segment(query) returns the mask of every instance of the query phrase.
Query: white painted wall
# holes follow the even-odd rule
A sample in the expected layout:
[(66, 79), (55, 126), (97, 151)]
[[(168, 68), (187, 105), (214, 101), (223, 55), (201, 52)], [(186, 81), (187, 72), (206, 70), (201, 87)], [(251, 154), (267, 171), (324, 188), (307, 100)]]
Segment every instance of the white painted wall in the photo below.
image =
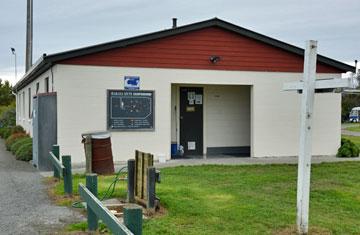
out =
[(214, 85), (212, 86), (205, 86), (205, 100), (204, 105), (206, 106), (205, 110), (206, 120), (205, 126), (206, 130), (206, 147), (222, 147), (245, 146), (250, 146), (250, 86), (222, 86)]
[[(23, 126), (27, 133), (29, 133), (32, 137), (32, 118), (31, 116), (32, 110), (29, 117), (29, 102), (30, 102), (30, 110), (34, 109), (33, 108), (33, 98), (36, 94), (36, 84), (39, 83), (39, 89), (38, 93), (45, 93), (45, 78), (48, 77), (49, 79), (49, 91), (55, 91), (53, 84), (54, 79), (51, 75), (56, 73), (56, 65), (53, 68), (53, 73), (49, 70), (45, 72), (32, 82), (23, 88), (17, 91), (17, 98), (16, 105), (17, 103), (16, 114), (16, 124)], [(29, 88), (31, 88), (31, 102), (29, 99)]]
[[(127, 75), (141, 76), (141, 90), (155, 90), (155, 131), (149, 132), (112, 132), (113, 154), (116, 161), (122, 161), (134, 156), (135, 149), (156, 154), (165, 154), (169, 159), (170, 155), (170, 145), (172, 137), (171, 130), (171, 84), (251, 85), (251, 137), (252, 157), (279, 156), (290, 156), (297, 155), (298, 150), (300, 95), (295, 92), (282, 92), (282, 86), (284, 82), (300, 80), (302, 73), (255, 72), (223, 71), (176, 69), (134, 68), (124, 68), (92, 66), (58, 65), (55, 83), (58, 96), (58, 143), (61, 147), (62, 154), (71, 154), (75, 163), (84, 162), (85, 158), (81, 138), (81, 133), (95, 130), (106, 130), (106, 89), (123, 89), (123, 78)], [(314, 119), (314, 134), (313, 155), (330, 155), (335, 154), (340, 144), (340, 106), (341, 98), (340, 94), (317, 94), (316, 99)], [(318, 77), (341, 77), (337, 74), (322, 74)], [(213, 145), (217, 139), (209, 139), (207, 145)]]

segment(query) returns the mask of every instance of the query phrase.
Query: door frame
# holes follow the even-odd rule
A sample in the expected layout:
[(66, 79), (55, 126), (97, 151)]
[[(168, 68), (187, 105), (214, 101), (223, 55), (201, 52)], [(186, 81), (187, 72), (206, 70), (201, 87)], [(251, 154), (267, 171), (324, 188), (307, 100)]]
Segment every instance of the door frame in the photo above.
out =
[(207, 142), (206, 133), (206, 122), (207, 118), (206, 111), (206, 85), (202, 84), (193, 84), (173, 83), (175, 84), (170, 84), (174, 86), (175, 86), (175, 90), (176, 94), (175, 93), (176, 115), (176, 142), (179, 147), (180, 143), (180, 88), (183, 87), (199, 87), (203, 88), (203, 118), (202, 116), (203, 124), (203, 148), (202, 153), (205, 159), (206, 157)]

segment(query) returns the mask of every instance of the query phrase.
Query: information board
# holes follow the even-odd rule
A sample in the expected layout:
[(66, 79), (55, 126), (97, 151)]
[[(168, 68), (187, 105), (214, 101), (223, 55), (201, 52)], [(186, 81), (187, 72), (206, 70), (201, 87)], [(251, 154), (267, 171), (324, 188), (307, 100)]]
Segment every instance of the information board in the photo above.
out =
[(108, 119), (108, 129), (111, 130), (154, 130), (154, 91), (124, 90), (108, 90), (108, 97), (107, 101), (108, 105), (108, 109), (107, 113)]

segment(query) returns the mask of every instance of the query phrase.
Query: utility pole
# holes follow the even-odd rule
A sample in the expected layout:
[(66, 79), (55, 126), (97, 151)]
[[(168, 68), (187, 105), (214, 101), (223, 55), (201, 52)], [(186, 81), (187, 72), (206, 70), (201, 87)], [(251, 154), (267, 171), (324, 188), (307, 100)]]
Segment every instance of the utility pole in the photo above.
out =
[(14, 67), (15, 77), (15, 81), (14, 82), (18, 81), (17, 80), (17, 59), (16, 52), (15, 48), (11, 48), (11, 51), (14, 56)]
[(26, 55), (25, 68), (25, 72), (26, 72), (31, 68), (32, 64), (32, 59), (33, 39), (33, 0), (27, 0), (27, 11), (26, 30)]

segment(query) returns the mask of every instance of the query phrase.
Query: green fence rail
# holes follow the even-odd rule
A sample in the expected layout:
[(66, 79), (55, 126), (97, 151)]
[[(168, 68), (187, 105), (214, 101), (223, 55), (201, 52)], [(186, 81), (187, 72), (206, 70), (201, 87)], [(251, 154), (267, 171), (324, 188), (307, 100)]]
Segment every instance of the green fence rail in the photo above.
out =
[(71, 160), (71, 156), (67, 155), (62, 156), (61, 161), (59, 159), (59, 147), (58, 145), (54, 145), (52, 149), (53, 150), (49, 152), (49, 158), (54, 168), (54, 177), (61, 179), (61, 175), (63, 177), (64, 183), (64, 189), (65, 193), (71, 195), (72, 193), (72, 179)]
[(88, 229), (91, 231), (95, 231), (98, 227), (98, 219), (102, 220), (102, 222), (106, 224), (113, 234), (118, 235), (142, 235), (142, 209), (139, 205), (131, 204), (124, 206), (124, 224), (121, 223), (118, 218), (107, 209), (101, 202), (97, 197), (97, 174), (88, 174), (86, 177), (86, 187), (80, 183), (79, 186), (79, 193), (81, 197), (86, 203), (88, 216), (87, 215), (88, 225)]

